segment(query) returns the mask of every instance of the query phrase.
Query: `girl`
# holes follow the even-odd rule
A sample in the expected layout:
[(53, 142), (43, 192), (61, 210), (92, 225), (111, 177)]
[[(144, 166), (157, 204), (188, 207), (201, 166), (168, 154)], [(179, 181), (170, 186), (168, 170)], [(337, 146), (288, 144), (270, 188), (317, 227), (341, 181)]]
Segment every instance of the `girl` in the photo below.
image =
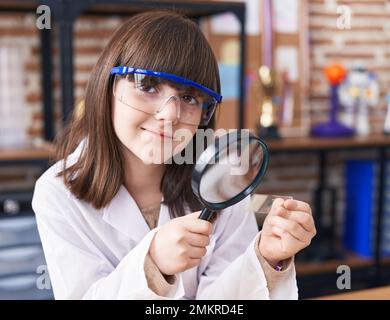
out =
[[(59, 161), (45, 172), (36, 183), (33, 204), (54, 293), (58, 299), (297, 299), (297, 291), (293, 256), (309, 244), (315, 233), (310, 207), (301, 201), (277, 199), (259, 234), (253, 213), (245, 213), (246, 205), (244, 201), (221, 212), (214, 224), (198, 219), (200, 205), (190, 189), (192, 163), (165, 163), (188, 147), (196, 145), (196, 129), (211, 128), (213, 112), (221, 100), (218, 65), (210, 47), (197, 25), (179, 14), (162, 11), (154, 11), (134, 16), (115, 32), (94, 68), (86, 90), (84, 111), (79, 118), (75, 118), (59, 143)], [(173, 152), (161, 152), (161, 145), (171, 145)], [(190, 133), (178, 137), (177, 133), (183, 131)]]

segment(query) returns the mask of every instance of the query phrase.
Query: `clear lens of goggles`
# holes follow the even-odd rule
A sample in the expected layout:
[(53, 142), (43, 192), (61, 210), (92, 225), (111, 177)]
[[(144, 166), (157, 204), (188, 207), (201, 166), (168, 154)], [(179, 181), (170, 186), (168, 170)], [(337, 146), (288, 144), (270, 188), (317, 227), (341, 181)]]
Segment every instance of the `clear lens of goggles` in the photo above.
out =
[[(211, 118), (215, 110), (217, 104), (217, 100), (208, 94), (200, 90), (190, 86), (179, 84), (161, 77), (139, 74), (130, 74), (126, 75), (115, 75), (113, 90), (113, 94), (120, 102), (132, 108), (145, 113), (153, 115), (160, 113), (169, 105), (174, 104), (177, 118), (181, 123), (190, 125), (201, 126), (207, 125)], [(176, 90), (176, 95), (169, 95), (166, 90), (166, 85)]]

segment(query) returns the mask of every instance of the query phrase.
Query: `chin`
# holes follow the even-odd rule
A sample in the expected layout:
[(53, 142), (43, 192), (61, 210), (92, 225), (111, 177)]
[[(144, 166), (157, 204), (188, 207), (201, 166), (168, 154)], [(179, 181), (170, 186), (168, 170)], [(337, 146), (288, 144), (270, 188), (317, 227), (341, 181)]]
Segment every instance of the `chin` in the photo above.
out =
[(163, 164), (171, 158), (172, 158), (172, 152), (167, 151), (165, 155), (162, 150), (162, 146), (154, 144), (155, 143), (150, 143), (148, 144), (143, 146), (139, 148), (135, 154), (141, 160), (146, 164), (157, 164), (155, 165)]

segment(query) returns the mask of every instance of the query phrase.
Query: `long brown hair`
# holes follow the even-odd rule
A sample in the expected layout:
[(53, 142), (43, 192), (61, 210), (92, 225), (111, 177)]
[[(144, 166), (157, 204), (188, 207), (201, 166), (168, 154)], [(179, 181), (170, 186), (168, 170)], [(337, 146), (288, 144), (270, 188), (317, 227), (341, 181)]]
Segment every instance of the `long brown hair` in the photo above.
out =
[[(79, 118), (73, 117), (61, 136), (57, 137), (57, 160), (64, 160), (63, 169), (57, 176), (63, 176), (65, 184), (76, 197), (89, 203), (96, 209), (104, 208), (115, 196), (124, 180), (124, 160), (121, 153), (120, 142), (115, 133), (112, 121), (112, 90), (113, 80), (110, 73), (112, 67), (121, 65), (153, 70), (175, 74), (195, 81), (215, 91), (220, 93), (220, 82), (217, 62), (211, 48), (203, 34), (194, 22), (176, 12), (158, 10), (135, 15), (121, 26), (113, 35), (94, 67), (87, 86), (85, 97), (85, 109)], [(186, 205), (194, 212), (201, 207), (191, 188), (191, 175), (193, 164), (168, 164), (161, 182), (160, 188), (164, 198), (164, 203), (168, 206), (171, 217), (183, 216)], [(88, 143), (75, 163), (67, 167), (67, 158), (86, 136)], [(190, 143), (196, 146), (196, 134)], [(208, 127), (212, 127), (213, 120)]]

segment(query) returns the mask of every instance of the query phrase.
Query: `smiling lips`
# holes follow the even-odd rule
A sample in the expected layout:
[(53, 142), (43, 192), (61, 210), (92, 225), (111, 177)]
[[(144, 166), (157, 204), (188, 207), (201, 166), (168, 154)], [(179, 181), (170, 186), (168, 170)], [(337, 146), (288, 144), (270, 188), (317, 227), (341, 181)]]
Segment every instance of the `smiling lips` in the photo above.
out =
[(173, 140), (173, 138), (170, 134), (166, 133), (165, 133), (162, 131), (146, 129), (147, 128), (141, 128), (141, 129), (149, 132), (157, 136), (158, 136), (163, 139), (169, 139)]

